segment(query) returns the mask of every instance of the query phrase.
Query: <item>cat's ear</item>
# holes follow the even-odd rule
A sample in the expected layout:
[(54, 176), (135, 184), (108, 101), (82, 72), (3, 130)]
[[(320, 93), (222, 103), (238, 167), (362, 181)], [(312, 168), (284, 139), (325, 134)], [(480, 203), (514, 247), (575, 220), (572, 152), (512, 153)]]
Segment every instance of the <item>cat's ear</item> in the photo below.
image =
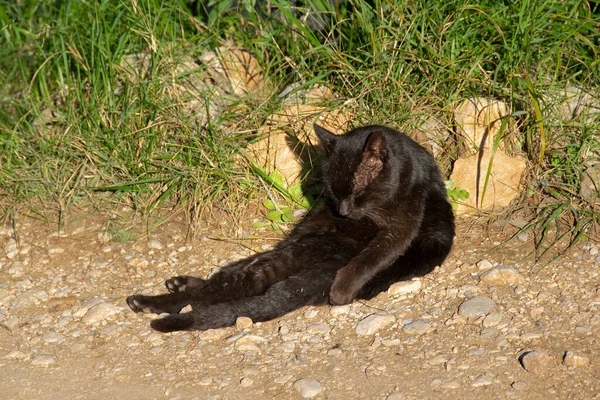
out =
[(337, 136), (328, 130), (322, 127), (315, 123), (313, 126), (315, 132), (318, 138), (320, 143), (325, 151), (326, 154), (328, 155), (332, 152), (334, 144), (337, 138)]
[(375, 131), (369, 135), (368, 139), (363, 152), (363, 159), (370, 159), (383, 161), (387, 154), (387, 145), (385, 137), (382, 131)]
[(358, 193), (366, 188), (380, 173), (383, 169), (387, 152), (387, 145), (385, 137), (381, 131), (375, 131), (369, 135), (362, 155), (362, 159), (355, 172), (353, 180), (353, 192)]

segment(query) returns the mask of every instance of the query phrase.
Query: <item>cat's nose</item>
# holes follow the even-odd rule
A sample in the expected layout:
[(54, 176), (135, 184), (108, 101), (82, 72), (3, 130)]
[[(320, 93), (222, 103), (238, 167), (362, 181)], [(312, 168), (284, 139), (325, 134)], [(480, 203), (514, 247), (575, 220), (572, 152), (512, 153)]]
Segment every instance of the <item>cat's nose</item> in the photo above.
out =
[(342, 216), (348, 216), (351, 212), (352, 211), (350, 203), (348, 200), (343, 200), (339, 203), (338, 208), (338, 213)]

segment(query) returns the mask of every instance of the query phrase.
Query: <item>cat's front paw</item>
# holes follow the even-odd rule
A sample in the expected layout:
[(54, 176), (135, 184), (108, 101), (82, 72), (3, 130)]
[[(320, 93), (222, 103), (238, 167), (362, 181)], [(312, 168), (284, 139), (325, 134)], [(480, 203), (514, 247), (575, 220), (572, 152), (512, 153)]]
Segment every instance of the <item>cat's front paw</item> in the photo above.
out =
[(343, 269), (337, 274), (329, 293), (329, 302), (333, 305), (343, 305), (351, 303), (355, 298), (357, 294), (355, 289), (352, 286), (348, 278), (344, 276)]
[(127, 297), (126, 301), (129, 306), (133, 311), (137, 313), (142, 312), (151, 312), (149, 308), (144, 304), (144, 298), (148, 296), (138, 295), (132, 295)]
[(188, 276), (177, 276), (169, 279), (165, 281), (165, 285), (169, 292), (174, 293), (178, 293), (193, 289), (199, 288), (205, 285), (206, 281), (204, 279)]

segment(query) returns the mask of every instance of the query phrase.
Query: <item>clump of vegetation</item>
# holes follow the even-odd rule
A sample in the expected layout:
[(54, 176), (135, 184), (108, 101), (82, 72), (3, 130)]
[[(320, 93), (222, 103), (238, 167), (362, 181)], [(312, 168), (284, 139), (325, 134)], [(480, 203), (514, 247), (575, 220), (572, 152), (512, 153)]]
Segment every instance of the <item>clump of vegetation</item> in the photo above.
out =
[[(287, 202), (294, 208), (294, 201), (268, 185), (258, 172), (235, 161), (269, 114), (278, 107), (277, 94), (291, 83), (324, 84), (334, 89), (343, 101), (352, 101), (357, 113), (354, 124), (382, 123), (410, 131), (424, 115), (437, 114), (451, 126), (450, 106), (462, 97), (483, 96), (504, 100), (520, 117), (521, 145), (531, 164), (530, 185), (519, 205), (530, 214), (540, 247), (551, 229), (576, 241), (600, 220), (598, 206), (580, 195), (583, 170), (599, 161), (600, 116), (597, 109), (600, 84), (600, 16), (597, 4), (586, 1), (527, 0), (473, 3), (464, 0), (276, 1), (197, 2), (148, 0), (87, 2), (17, 1), (0, 5), (0, 71), (0, 190), (4, 216), (20, 213), (48, 217), (49, 213), (35, 207), (41, 204), (62, 216), (71, 206), (82, 203), (126, 205), (141, 215), (150, 216), (158, 208), (184, 209), (196, 219), (208, 205), (233, 209), (248, 200)], [(253, 52), (274, 88), (267, 98), (241, 97), (200, 123), (170, 93), (174, 83), (183, 82), (190, 73), (173, 67), (193, 59), (204, 70), (198, 56), (225, 43)], [(567, 116), (560, 114), (566, 88), (577, 88), (588, 96), (584, 111)], [(128, 79), (121, 60), (130, 55), (147, 56), (144, 72), (135, 79)], [(442, 155), (449, 166), (454, 156), (450, 142)], [(282, 196), (271, 201), (266, 191)], [(281, 209), (281, 221), (290, 215)]]

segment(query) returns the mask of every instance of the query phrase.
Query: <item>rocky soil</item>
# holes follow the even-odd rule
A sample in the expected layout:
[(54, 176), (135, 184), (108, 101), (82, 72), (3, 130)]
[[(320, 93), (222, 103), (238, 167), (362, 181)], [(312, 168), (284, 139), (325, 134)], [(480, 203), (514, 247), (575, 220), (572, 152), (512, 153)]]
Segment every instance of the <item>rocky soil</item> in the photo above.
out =
[(531, 239), (525, 235), (499, 250), (494, 248), (503, 237), (461, 222), (454, 251), (445, 264), (426, 277), (396, 285), (373, 300), (339, 307), (307, 307), (277, 320), (259, 323), (240, 318), (236, 327), (201, 332), (160, 334), (149, 329), (150, 316), (136, 315), (126, 307), (125, 296), (139, 292), (155, 294), (163, 291), (163, 279), (180, 274), (208, 275), (222, 265), (273, 244), (273, 233), (265, 232), (262, 239), (235, 241), (213, 240), (208, 232), (188, 242), (182, 224), (166, 224), (149, 238), (123, 243), (112, 240), (105, 232), (106, 218), (89, 216), (68, 226), (63, 233), (36, 220), (22, 220), (16, 227), (0, 229), (0, 397), (10, 399), (296, 399), (305, 398), (328, 399), (600, 399), (600, 257), (598, 243), (584, 243), (564, 257), (549, 264), (533, 262), (527, 255), (531, 250)]

